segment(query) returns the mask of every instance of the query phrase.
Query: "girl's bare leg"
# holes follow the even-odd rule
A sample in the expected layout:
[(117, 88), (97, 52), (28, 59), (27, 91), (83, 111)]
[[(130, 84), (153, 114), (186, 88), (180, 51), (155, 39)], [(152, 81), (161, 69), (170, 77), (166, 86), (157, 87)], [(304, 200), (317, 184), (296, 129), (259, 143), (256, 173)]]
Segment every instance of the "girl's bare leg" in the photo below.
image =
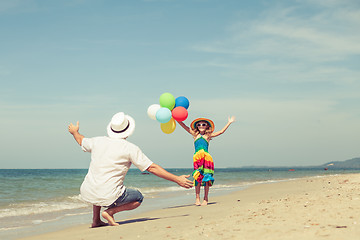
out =
[(107, 224), (102, 221), (100, 217), (100, 214), (101, 206), (97, 206), (93, 205), (93, 222), (91, 227), (93, 228), (97, 227), (106, 226)]
[(204, 206), (208, 204), (208, 198), (209, 188), (209, 184), (208, 181), (204, 187), (204, 200), (202, 204), (200, 205)]
[(200, 200), (200, 192), (201, 184), (197, 183), (199, 185), (195, 186), (196, 200), (195, 205), (199, 206), (201, 205)]
[(117, 226), (120, 225), (116, 222), (115, 221), (113, 215), (119, 212), (123, 211), (132, 210), (136, 208), (142, 204), (139, 202), (133, 202), (126, 204), (105, 210), (102, 214), (102, 217), (106, 219), (107, 220), (109, 225), (113, 226)]

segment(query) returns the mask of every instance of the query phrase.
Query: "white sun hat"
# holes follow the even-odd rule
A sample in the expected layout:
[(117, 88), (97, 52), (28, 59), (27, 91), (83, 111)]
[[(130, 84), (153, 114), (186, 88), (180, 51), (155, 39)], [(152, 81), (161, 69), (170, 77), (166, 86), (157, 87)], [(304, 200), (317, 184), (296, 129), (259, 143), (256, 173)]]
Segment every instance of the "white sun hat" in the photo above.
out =
[(135, 128), (135, 120), (131, 117), (128, 115), (126, 115), (122, 112), (120, 112), (115, 114), (112, 118), (110, 123), (108, 124), (107, 129), (108, 136), (111, 138), (119, 139), (123, 139), (128, 137), (134, 132)]

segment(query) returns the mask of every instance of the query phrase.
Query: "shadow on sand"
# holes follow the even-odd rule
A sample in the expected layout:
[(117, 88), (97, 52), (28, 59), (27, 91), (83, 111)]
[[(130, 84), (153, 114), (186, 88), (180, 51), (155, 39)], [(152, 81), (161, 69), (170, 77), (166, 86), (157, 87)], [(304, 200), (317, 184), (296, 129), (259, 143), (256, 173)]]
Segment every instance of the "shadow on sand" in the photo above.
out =
[(186, 214), (184, 215), (173, 216), (165, 217), (160, 217), (162, 218), (158, 217), (152, 218), (147, 217), (134, 219), (127, 220), (121, 221), (116, 222), (121, 225), (126, 224), (136, 223), (139, 222), (143, 222), (156, 220), (170, 218), (174, 218), (188, 216), (190, 215)]
[[(194, 204), (189, 204), (187, 205), (183, 205), (175, 206), (164, 208), (165, 209), (179, 208), (186, 207), (191, 207), (192, 206), (197, 207), (201, 207)], [(208, 205), (218, 204), (216, 203), (218, 202), (212, 202), (208, 203)]]
[[(182, 215), (165, 217), (146, 217), (134, 219), (120, 221), (116, 222), (121, 225), (134, 223), (150, 221), (162, 219), (171, 218), (175, 218), (180, 217), (189, 216), (189, 214), (186, 214)], [(197, 207), (201, 207), (194, 204), (186, 204), (188, 205), (183, 205), (175, 206), (164, 208), (165, 209), (173, 209), (177, 208), (190, 207), (192, 206)], [(218, 203), (216, 202), (211, 202), (207, 204), (209, 205), (213, 205)]]

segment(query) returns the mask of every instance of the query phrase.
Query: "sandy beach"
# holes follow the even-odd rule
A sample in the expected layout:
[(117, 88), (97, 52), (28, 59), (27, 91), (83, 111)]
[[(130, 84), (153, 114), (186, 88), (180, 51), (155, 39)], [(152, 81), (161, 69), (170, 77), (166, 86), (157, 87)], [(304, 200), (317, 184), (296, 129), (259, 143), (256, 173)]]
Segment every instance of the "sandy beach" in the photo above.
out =
[(118, 221), (121, 225), (117, 227), (105, 227), (92, 229), (87, 225), (76, 226), (64, 230), (26, 238), (26, 240), (59, 239), (75, 240), (120, 239), (250, 239), (348, 239), (359, 239), (360, 233), (360, 174), (345, 174), (343, 175), (305, 178), (281, 182), (255, 185), (241, 191), (218, 197), (211, 197), (209, 206), (182, 205), (143, 213), (127, 220)]

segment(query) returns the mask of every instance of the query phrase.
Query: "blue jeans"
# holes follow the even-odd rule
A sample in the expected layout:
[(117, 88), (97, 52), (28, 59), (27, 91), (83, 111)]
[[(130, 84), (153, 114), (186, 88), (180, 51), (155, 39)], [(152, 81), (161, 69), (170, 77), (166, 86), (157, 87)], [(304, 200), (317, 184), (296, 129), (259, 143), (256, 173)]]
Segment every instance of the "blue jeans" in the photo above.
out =
[(140, 202), (140, 204), (143, 200), (143, 196), (140, 191), (133, 189), (126, 188), (123, 194), (113, 203), (109, 206), (108, 207), (108, 208), (112, 208), (116, 207), (133, 202)]

